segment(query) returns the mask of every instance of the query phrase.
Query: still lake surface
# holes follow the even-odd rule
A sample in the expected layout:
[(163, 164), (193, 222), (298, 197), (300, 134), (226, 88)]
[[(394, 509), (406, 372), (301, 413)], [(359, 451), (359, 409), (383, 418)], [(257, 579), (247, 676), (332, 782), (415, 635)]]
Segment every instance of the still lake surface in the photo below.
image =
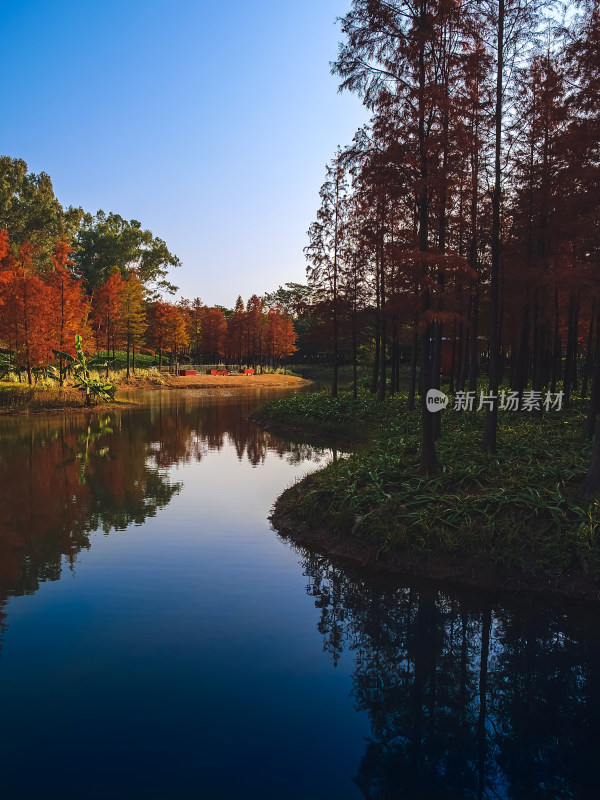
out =
[(10, 800), (231, 800), (333, 800), (411, 798), (595, 798), (600, 725), (600, 631), (598, 616), (582, 609), (511, 601), (398, 580), (382, 581), (344, 569), (281, 540), (268, 523), (269, 508), (283, 488), (337, 454), (273, 436), (248, 421), (248, 415), (270, 392), (146, 392), (143, 407), (107, 413), (0, 418), (0, 797)]

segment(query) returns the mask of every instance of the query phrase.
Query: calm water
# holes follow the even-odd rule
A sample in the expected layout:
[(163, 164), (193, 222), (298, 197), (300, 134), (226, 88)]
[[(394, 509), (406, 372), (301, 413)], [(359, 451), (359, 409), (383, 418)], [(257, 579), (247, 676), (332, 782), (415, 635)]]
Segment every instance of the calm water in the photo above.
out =
[(168, 800), (414, 798), (594, 798), (600, 727), (600, 628), (597, 617), (579, 610), (512, 604), (474, 595), (453, 594), (421, 584), (382, 583), (344, 570), (280, 540), (267, 521), (270, 506), (282, 489), (333, 454), (273, 437), (247, 421), (247, 414), (268, 394), (204, 393), (148, 393), (145, 408), (107, 414), (0, 419), (0, 797), (10, 800), (96, 800)]

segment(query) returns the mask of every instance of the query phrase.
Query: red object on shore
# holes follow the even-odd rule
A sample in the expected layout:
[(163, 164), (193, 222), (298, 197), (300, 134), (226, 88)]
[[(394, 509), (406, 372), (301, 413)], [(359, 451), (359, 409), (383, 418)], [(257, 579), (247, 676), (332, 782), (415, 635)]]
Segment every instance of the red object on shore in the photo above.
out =
[(244, 369), (243, 374), (248, 375), (253, 375), (255, 374), (255, 370), (253, 369)]
[(179, 376), (188, 376), (197, 375), (197, 371), (195, 370), (190, 370), (183, 369), (179, 370)]
[(210, 374), (213, 375), (221, 375), (226, 376), (230, 373), (229, 372), (228, 370), (210, 370)]

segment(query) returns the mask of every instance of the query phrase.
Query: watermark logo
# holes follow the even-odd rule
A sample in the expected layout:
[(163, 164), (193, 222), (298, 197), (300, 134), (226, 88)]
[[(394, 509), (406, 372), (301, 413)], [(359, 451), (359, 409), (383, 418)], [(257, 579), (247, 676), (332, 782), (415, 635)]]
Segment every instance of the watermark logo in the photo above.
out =
[[(502, 390), (497, 394), (480, 391), (478, 398), (475, 391), (457, 391), (454, 395), (454, 401), (451, 407), (454, 411), (480, 411), (494, 408), (494, 403), (500, 411), (562, 411), (563, 391), (556, 392), (524, 391), (520, 394), (515, 391), (508, 391)], [(430, 389), (426, 395), (426, 406), (429, 412), (436, 413), (447, 407), (450, 401), (449, 396), (437, 389)]]
[(427, 391), (426, 400), (426, 407), (431, 412), (438, 412), (445, 408), (449, 404), (449, 399), (447, 395), (439, 390), (435, 389), (431, 389)]
[(467, 411), (491, 409), (496, 402), (499, 411), (542, 411), (561, 410), (564, 392), (557, 392), (523, 391), (520, 397), (518, 392), (502, 390), (499, 394), (479, 392), (479, 403), (475, 405), (477, 399), (475, 391), (459, 391), (455, 392), (453, 411)]

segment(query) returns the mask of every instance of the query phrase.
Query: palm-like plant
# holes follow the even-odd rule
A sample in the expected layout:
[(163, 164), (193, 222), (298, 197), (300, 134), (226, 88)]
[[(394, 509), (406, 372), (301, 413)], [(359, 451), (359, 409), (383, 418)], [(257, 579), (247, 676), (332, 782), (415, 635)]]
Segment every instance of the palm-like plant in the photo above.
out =
[(75, 337), (75, 344), (76, 358), (62, 351), (53, 350), (54, 354), (68, 365), (72, 369), (76, 382), (74, 387), (85, 393), (85, 406), (90, 407), (92, 403), (100, 401), (108, 402), (113, 401), (117, 388), (114, 384), (102, 382), (91, 375), (90, 368), (97, 368), (106, 367), (108, 359), (96, 357), (87, 359), (83, 350), (82, 338), (78, 333)]

